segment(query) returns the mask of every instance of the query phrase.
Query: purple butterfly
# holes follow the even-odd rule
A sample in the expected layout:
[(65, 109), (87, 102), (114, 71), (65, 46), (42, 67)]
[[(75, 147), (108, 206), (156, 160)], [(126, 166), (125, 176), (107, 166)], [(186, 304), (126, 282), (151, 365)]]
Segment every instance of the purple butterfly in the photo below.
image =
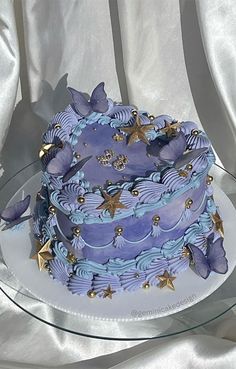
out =
[(184, 154), (187, 148), (187, 144), (185, 136), (183, 132), (179, 132), (177, 136), (172, 139), (169, 143), (160, 149), (159, 153), (159, 157), (161, 161), (167, 162), (173, 164), (176, 169), (179, 169), (187, 164), (191, 161), (195, 159), (199, 156), (207, 151), (208, 149), (209, 148), (205, 147), (193, 150)]
[(107, 96), (104, 89), (104, 82), (100, 82), (94, 89), (92, 93), (89, 102), (86, 98), (82, 93), (70, 87), (68, 87), (68, 89), (72, 95), (73, 105), (74, 108), (77, 113), (85, 117), (89, 115), (93, 112), (103, 113), (107, 111), (108, 109), (108, 103)]
[(7, 223), (5, 226), (2, 230), (4, 230), (8, 229), (29, 219), (33, 216), (30, 215), (21, 217), (25, 212), (29, 206), (31, 197), (29, 194), (28, 196), (26, 196), (24, 200), (22, 200), (11, 206), (5, 209), (1, 212), (0, 217), (2, 219)]
[(214, 233), (208, 237), (207, 242), (208, 246), (207, 248), (206, 257), (204, 254), (199, 248), (189, 243), (187, 246), (191, 252), (192, 258), (195, 265), (195, 270), (202, 278), (206, 279), (209, 275), (211, 271), (221, 274), (225, 274), (228, 270), (228, 262), (225, 256), (225, 251), (223, 247), (223, 238), (219, 238), (213, 243)]
[(73, 152), (71, 146), (67, 143), (65, 143), (63, 148), (58, 152), (56, 154), (54, 158), (50, 160), (50, 161), (47, 166), (46, 171), (50, 174), (54, 176), (63, 176), (62, 181), (63, 183), (66, 182), (74, 176), (85, 164), (92, 156), (89, 156), (81, 160), (77, 163), (71, 167), (71, 166), (73, 159)]

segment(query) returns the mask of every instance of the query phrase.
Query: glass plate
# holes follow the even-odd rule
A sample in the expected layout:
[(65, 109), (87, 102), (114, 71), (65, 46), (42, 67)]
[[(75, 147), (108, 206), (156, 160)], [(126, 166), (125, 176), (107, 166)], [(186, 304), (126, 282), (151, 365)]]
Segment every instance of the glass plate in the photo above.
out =
[[(61, 311), (49, 306), (32, 295), (20, 285), (16, 278), (12, 276), (5, 264), (1, 255), (0, 274), (0, 281), (1, 291), (16, 305), (26, 313), (46, 324), (73, 334), (95, 338), (117, 340), (142, 340), (160, 338), (171, 336), (204, 326), (217, 319), (223, 318), (225, 314), (231, 310), (236, 304), (236, 291), (235, 282), (236, 272), (234, 271), (228, 279), (220, 288), (207, 298), (193, 306), (175, 314), (170, 315), (166, 317), (154, 319), (131, 322), (114, 322), (98, 321), (78, 317)], [(40, 165), (34, 162), (16, 173), (15, 175), (4, 184), (0, 190), (0, 207), (3, 208), (19, 188), (38, 171)], [(236, 207), (236, 180), (233, 175), (215, 164), (211, 172), (214, 177), (216, 183), (227, 195)], [(136, 314), (143, 314), (137, 308)]]

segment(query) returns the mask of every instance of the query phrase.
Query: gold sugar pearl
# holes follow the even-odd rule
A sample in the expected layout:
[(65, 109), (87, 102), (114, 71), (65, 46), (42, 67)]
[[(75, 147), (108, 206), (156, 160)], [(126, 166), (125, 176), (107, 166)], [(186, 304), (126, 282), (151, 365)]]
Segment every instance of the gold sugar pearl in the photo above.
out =
[(57, 236), (55, 235), (53, 235), (53, 240), (57, 240)]
[(133, 189), (131, 192), (132, 195), (134, 196), (138, 196), (139, 195), (139, 191), (137, 189)]
[(77, 201), (81, 204), (83, 204), (85, 201), (85, 197), (83, 196), (79, 196), (77, 199)]
[(189, 257), (190, 255), (190, 250), (186, 247), (184, 247), (182, 253), (182, 257)]
[(51, 214), (55, 214), (56, 212), (56, 208), (53, 206), (49, 206), (49, 208), (48, 209)]
[(192, 170), (193, 167), (192, 164), (188, 164), (187, 163), (186, 168), (188, 171)]
[(123, 232), (123, 228), (119, 226), (118, 225), (115, 229), (115, 231), (116, 235), (120, 236)]
[(138, 114), (137, 110), (132, 110), (131, 112), (134, 117), (136, 117)]
[(83, 144), (86, 148), (88, 145), (88, 143), (84, 142)]
[(90, 290), (87, 292), (87, 296), (90, 298), (95, 298), (96, 296), (96, 292), (94, 290)]
[(80, 227), (76, 227), (74, 228), (73, 229), (73, 234), (78, 237), (81, 233), (81, 231)]
[(108, 186), (111, 185), (112, 185), (112, 181), (111, 180), (107, 180), (106, 183)]
[(153, 220), (153, 224), (156, 225), (158, 224), (160, 220), (160, 216), (156, 215), (154, 215), (152, 219)]
[(137, 271), (134, 275), (134, 277), (138, 279), (140, 276), (140, 275)]
[(151, 121), (152, 121), (156, 118), (152, 115), (148, 115), (148, 117), (150, 120)]
[(143, 288), (146, 289), (150, 288), (150, 286), (149, 282), (146, 282), (143, 284)]
[(80, 159), (81, 155), (78, 153), (75, 154), (76, 159)]
[(213, 176), (209, 175), (208, 174), (207, 178), (211, 183), (213, 180)]
[(69, 252), (67, 256), (67, 261), (68, 259), (69, 263), (74, 264), (76, 261), (77, 260), (75, 256), (70, 252)]
[(58, 123), (54, 125), (55, 130), (56, 129), (60, 129), (61, 127), (62, 126)]
[(193, 204), (193, 200), (189, 198), (185, 201), (185, 208), (190, 209), (191, 205)]
[(95, 127), (93, 127), (93, 131), (96, 131), (98, 129)]
[(191, 131), (191, 135), (194, 136), (198, 136), (200, 132), (198, 130), (194, 129)]

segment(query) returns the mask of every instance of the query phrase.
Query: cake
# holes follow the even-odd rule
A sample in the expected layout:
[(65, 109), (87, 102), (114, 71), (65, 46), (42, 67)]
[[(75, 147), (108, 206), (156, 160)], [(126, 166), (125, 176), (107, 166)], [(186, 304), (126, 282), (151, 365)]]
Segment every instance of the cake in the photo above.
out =
[(93, 91), (89, 100), (81, 92), (69, 87), (72, 99), (71, 104), (54, 116), (42, 138), (42, 146), (39, 153), (42, 165), (41, 188), (37, 194), (34, 215), (34, 235), (37, 241), (36, 258), (40, 269), (48, 271), (51, 277), (60, 282), (74, 294), (91, 297), (112, 298), (117, 294), (131, 292), (141, 288), (168, 287), (174, 291), (175, 278), (190, 269), (205, 280), (210, 274), (227, 272), (227, 261), (223, 245), (223, 223), (213, 197), (212, 177), (209, 171), (215, 160), (209, 139), (203, 131), (199, 130), (197, 124), (191, 121), (179, 121), (168, 115), (154, 116), (133, 106), (127, 106), (108, 99), (104, 89), (104, 83), (100, 83)]

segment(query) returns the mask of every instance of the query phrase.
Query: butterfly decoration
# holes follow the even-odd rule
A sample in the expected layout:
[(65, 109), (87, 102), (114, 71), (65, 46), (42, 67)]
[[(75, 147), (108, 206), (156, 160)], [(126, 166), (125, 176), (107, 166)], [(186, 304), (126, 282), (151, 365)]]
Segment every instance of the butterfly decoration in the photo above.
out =
[(31, 197), (32, 196), (28, 195), (22, 200), (17, 202), (13, 205), (4, 209), (0, 214), (0, 219), (3, 219), (6, 223), (2, 230), (4, 231), (29, 219), (33, 216), (32, 215), (22, 216), (25, 212), (29, 206)]
[(70, 87), (68, 87), (68, 89), (71, 93), (73, 102), (73, 106), (76, 112), (82, 116), (85, 117), (91, 114), (92, 112), (103, 113), (107, 111), (109, 106), (107, 95), (104, 89), (104, 82), (100, 82), (94, 89), (88, 102), (87, 98), (82, 93)]
[(204, 255), (203, 251), (196, 246), (191, 244), (186, 245), (190, 251), (192, 259), (195, 266), (195, 269), (198, 275), (205, 279), (209, 276), (210, 272), (213, 271), (220, 274), (225, 274), (228, 270), (228, 262), (225, 256), (225, 251), (223, 247), (223, 238), (219, 238), (213, 242), (214, 234), (212, 233), (207, 239), (207, 248), (206, 255)]
[(62, 182), (64, 183), (70, 180), (85, 164), (92, 156), (85, 157), (85, 158), (81, 160), (71, 167), (71, 166), (73, 159), (73, 152), (71, 146), (67, 143), (65, 143), (63, 148), (59, 151), (58, 151), (53, 159), (52, 158), (48, 164), (47, 163), (46, 171), (50, 174), (54, 176), (62, 176)]
[(185, 152), (187, 149), (187, 144), (185, 136), (183, 132), (179, 132), (177, 136), (170, 140), (169, 143), (162, 147), (159, 152), (159, 159), (163, 162), (167, 162), (174, 165), (175, 169), (179, 169), (198, 157), (205, 152), (209, 149), (206, 147), (201, 148), (193, 150), (192, 150), (186, 153)]

